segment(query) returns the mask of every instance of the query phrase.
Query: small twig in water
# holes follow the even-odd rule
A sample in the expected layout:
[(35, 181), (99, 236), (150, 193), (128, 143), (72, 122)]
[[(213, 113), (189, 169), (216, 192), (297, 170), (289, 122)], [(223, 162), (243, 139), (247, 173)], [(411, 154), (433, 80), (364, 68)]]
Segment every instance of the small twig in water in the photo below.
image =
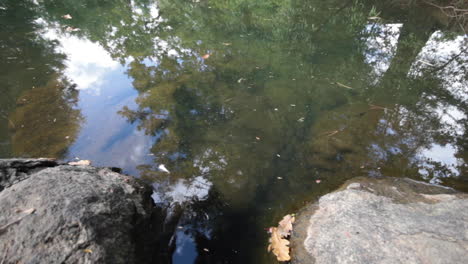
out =
[(8, 121), (14, 130), (15, 127), (16, 129), (16, 127), (13, 121), (12, 122), (10, 118), (4, 114), (1, 114), (1, 116), (3, 116), (7, 121), (8, 119)]
[(344, 84), (337, 82), (336, 83), (337, 85), (342, 87), (345, 88), (349, 89), (353, 89), (353, 88)]
[(371, 104), (369, 104), (370, 108), (370, 110), (382, 110), (387, 111), (392, 110), (385, 107), (380, 106)]
[(321, 136), (327, 135), (325, 136), (330, 137), (340, 132), (339, 130), (332, 130), (334, 131), (329, 131), (321, 134)]

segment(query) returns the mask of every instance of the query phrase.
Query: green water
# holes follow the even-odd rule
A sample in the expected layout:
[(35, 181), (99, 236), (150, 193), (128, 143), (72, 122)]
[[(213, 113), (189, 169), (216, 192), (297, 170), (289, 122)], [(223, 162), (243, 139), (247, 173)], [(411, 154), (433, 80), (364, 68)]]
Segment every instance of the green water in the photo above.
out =
[(153, 184), (155, 202), (173, 213), (165, 231), (174, 234), (169, 251), (161, 255), (160, 263), (275, 263), (274, 258), (266, 252), (267, 236), (265, 228), (276, 224), (283, 215), (297, 211), (305, 204), (335, 189), (346, 180), (356, 176), (380, 177), (384, 176), (407, 177), (468, 191), (468, 69), (468, 36), (439, 24), (426, 9), (405, 10), (368, 1), (244, 0), (223, 1), (143, 0), (60, 0), (0, 0), (0, 157), (53, 157), (65, 160), (88, 159), (98, 166), (116, 166)]

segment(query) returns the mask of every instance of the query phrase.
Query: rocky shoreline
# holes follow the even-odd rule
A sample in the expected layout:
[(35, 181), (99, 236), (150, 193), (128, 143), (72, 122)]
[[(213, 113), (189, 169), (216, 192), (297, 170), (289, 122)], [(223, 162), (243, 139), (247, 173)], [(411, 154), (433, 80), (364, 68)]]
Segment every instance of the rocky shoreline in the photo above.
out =
[(317, 203), (310, 204), (297, 215), (291, 242), (293, 263), (299, 264), (306, 263), (407, 263), (465, 263), (468, 258), (468, 194), (456, 192), (452, 189), (404, 178), (387, 178), (375, 179), (360, 177), (348, 181), (338, 190), (321, 197)]
[[(163, 210), (155, 207), (151, 198), (152, 190), (151, 186), (133, 177), (121, 174), (116, 168), (97, 168), (92, 166), (63, 164), (51, 159), (0, 159), (0, 244), (0, 263), (171, 263), (170, 241), (176, 226), (168, 227)], [(347, 182), (336, 191), (321, 197), (318, 202), (309, 204), (294, 217), (290, 216), (291, 221), (282, 221), (281, 226), (295, 225), (287, 228), (288, 234), (292, 228), (290, 239), (292, 263), (458, 263), (464, 263), (468, 257), (468, 195), (449, 188), (403, 178), (372, 178), (358, 177)]]
[(161, 212), (155, 208), (151, 199), (152, 188), (134, 177), (124, 175), (107, 168), (97, 168), (90, 166), (73, 166), (62, 164), (50, 159), (13, 159), (0, 161), (0, 223), (0, 263), (152, 263), (156, 262), (163, 263), (159, 246), (161, 242)]

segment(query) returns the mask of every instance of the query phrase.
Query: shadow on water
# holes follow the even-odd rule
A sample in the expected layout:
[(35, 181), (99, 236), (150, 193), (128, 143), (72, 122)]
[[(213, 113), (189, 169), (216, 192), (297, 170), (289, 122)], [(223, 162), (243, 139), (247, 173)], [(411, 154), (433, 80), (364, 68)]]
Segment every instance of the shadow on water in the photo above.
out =
[[(43, 156), (48, 155), (70, 159), (76, 156), (94, 160), (101, 166), (120, 166), (154, 185), (154, 202), (168, 210), (165, 232), (169, 248), (164, 258), (173, 263), (270, 263), (276, 261), (266, 252), (267, 236), (265, 228), (274, 224), (285, 214), (297, 211), (305, 204), (335, 189), (347, 179), (358, 176), (379, 177), (383, 176), (408, 177), (468, 191), (467, 152), (468, 71), (467, 36), (447, 29), (421, 9), (404, 12), (367, 1), (210, 1), (192, 2), (180, 0), (104, 1), (43, 1), (29, 7), (25, 1), (8, 1), (0, 5), (1, 19), (9, 26), (1, 31), (2, 57), (13, 58), (0, 72), (7, 96), (0, 98), (1, 118), (7, 118), (16, 125), (0, 126), (0, 133), (2, 157), (17, 155)], [(16, 123), (25, 123), (23, 130), (17, 130)], [(70, 14), (72, 19), (63, 18), (63, 14)]]

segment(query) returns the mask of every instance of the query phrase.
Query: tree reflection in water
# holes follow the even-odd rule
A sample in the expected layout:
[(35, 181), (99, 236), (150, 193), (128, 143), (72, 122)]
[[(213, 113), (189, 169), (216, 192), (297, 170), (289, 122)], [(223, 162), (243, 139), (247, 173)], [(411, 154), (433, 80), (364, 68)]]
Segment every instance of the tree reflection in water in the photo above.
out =
[(0, 13), (0, 19), (2, 26), (0, 33), (0, 57), (4, 59), (0, 74), (0, 79), (2, 84), (0, 102), (0, 153), (4, 158), (12, 155), (16, 157), (63, 157), (68, 147), (74, 140), (79, 130), (79, 124), (82, 120), (79, 111), (75, 108), (78, 96), (73, 84), (68, 81), (63, 75), (65, 55), (57, 51), (58, 42), (47, 39), (42, 34), (43, 27), (36, 22), (39, 17), (36, 9), (25, 1), (3, 1)]
[[(127, 74), (138, 92), (137, 107), (122, 107), (119, 113), (140, 130), (157, 139), (150, 149), (155, 161), (138, 166), (141, 177), (154, 183), (156, 201), (172, 210), (167, 229), (179, 235), (170, 242), (178, 247), (173, 261), (204, 263), (271, 262), (265, 250), (266, 235), (261, 231), (285, 214), (300, 208), (302, 204), (334, 189), (351, 177), (366, 175), (373, 177), (388, 176), (406, 177), (439, 183), (467, 191), (467, 96), (467, 36), (448, 31), (421, 11), (397, 12), (372, 1), (254, 1), (250, 0), (193, 2), (180, 0), (142, 1), (50, 1), (38, 6), (46, 23), (61, 25), (60, 29), (79, 28), (73, 35), (99, 43), (110, 54), (128, 67)], [(183, 244), (192, 249), (191, 260), (177, 258)], [(76, 119), (79, 115), (70, 107), (65, 114)], [(60, 16), (71, 13), (74, 19), (64, 21)], [(78, 125), (73, 122), (64, 124), (75, 131)], [(163, 163), (170, 173), (157, 169)], [(28, 108), (18, 108), (18, 117)], [(52, 134), (62, 137), (62, 131)], [(52, 80), (47, 86), (55, 87)]]

